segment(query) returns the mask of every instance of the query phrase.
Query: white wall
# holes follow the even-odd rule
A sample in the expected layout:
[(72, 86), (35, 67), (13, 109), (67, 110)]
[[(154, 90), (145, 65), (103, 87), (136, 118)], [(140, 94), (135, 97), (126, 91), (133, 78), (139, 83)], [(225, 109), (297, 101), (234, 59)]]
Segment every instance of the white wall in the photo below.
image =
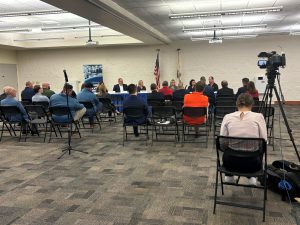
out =
[(69, 76), (69, 80), (83, 80), (82, 64), (103, 64), (103, 69), (104, 81), (110, 90), (117, 81), (118, 77), (123, 77), (125, 83), (137, 83), (138, 79), (143, 79), (149, 91), (150, 83), (154, 82), (153, 70), (156, 57), (156, 49), (160, 47), (161, 80), (169, 80), (176, 77), (177, 53), (176, 49), (181, 48), (182, 81), (186, 84), (193, 78), (197, 80), (202, 76), (208, 76), (213, 75), (218, 84), (224, 79), (228, 80), (230, 86), (236, 90), (241, 84), (241, 79), (248, 76), (251, 80), (254, 76), (264, 74), (266, 70), (262, 70), (257, 67), (258, 53), (262, 51), (270, 51), (275, 50), (281, 53), (281, 47), (287, 56), (287, 67), (284, 69), (280, 69), (282, 87), (285, 96), (285, 100), (300, 100), (300, 37), (282, 36), (271, 36), (252, 39), (226, 40), (221, 44), (217, 44), (211, 45), (206, 42), (180, 42), (169, 45), (153, 46), (136, 46), (95, 48), (91, 49), (86, 48), (66, 49), (50, 49), (17, 51), (17, 55), (19, 82), (19, 87), (22, 88), (27, 80), (31, 80), (35, 82), (50, 82), (54, 91), (59, 91), (63, 85), (64, 79), (62, 70), (66, 69)]
[(16, 50), (2, 49), (0, 47), (0, 64), (17, 64), (17, 57)]

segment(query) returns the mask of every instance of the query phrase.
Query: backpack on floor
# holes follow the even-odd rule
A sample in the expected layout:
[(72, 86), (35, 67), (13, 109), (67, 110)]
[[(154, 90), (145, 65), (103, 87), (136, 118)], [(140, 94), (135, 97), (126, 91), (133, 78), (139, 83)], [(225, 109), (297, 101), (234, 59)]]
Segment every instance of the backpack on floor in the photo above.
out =
[(282, 198), (283, 201), (287, 199), (291, 199), (293, 202), (295, 197), (300, 197), (300, 165), (284, 160), (277, 160), (272, 163), (272, 164), (267, 166), (267, 183), (268, 189), (272, 190), (280, 194), (281, 194)]

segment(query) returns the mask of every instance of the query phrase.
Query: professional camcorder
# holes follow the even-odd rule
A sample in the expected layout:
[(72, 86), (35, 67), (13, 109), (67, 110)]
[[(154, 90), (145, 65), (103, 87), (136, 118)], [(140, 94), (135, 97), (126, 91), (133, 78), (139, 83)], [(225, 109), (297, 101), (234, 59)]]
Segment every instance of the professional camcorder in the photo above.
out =
[(259, 58), (265, 58), (263, 59), (259, 59), (257, 65), (260, 67), (258, 68), (265, 69), (263, 68), (273, 69), (275, 70), (279, 68), (280, 67), (284, 68), (286, 64), (286, 61), (285, 54), (280, 55), (275, 52), (277, 51), (273, 51), (269, 53), (265, 52), (260, 52), (258, 55)]

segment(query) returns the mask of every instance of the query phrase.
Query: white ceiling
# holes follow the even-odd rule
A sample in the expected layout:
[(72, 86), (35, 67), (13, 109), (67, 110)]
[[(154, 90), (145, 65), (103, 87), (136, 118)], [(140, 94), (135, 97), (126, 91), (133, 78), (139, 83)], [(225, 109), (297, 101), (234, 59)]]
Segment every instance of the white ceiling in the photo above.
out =
[[(214, 31), (182, 32), (183, 28), (207, 27), (220, 26), (237, 26), (266, 24), (266, 27), (262, 28), (235, 29), (221, 30), (216, 31), (216, 36), (257, 35), (287, 34), (300, 31), (300, 0), (62, 0), (0, 0), (0, 44), (7, 45), (18, 46), (13, 40), (33, 39), (36, 37), (41, 38), (50, 36), (51, 38), (64, 37), (64, 41), (56, 46), (79, 46), (84, 44), (81, 39), (87, 38), (87, 28), (78, 30), (48, 31), (41, 31), (41, 28), (75, 26), (88, 25), (88, 18), (95, 23), (92, 24), (102, 24), (97, 28), (92, 28), (92, 35), (97, 38), (106, 36), (105, 44), (135, 44), (143, 42), (147, 44), (162, 43), (169, 43), (173, 41), (184, 40), (189, 40), (193, 37), (212, 37)], [(271, 12), (262, 14), (221, 16), (202, 18), (180, 19), (170, 19), (168, 14), (179, 13), (189, 13), (215, 11), (268, 7), (281, 6), (284, 8), (279, 12)], [(31, 11), (58, 10), (61, 9), (69, 12), (68, 13), (22, 16), (4, 17), (2, 14)], [(30, 28), (31, 32), (12, 34), (8, 33), (4, 38), (3, 34), (3, 30), (10, 29), (25, 29)], [(54, 47), (55, 43), (49, 44), (45, 44), (22, 46), (18, 47)], [(123, 37), (117, 41), (116, 37)]]

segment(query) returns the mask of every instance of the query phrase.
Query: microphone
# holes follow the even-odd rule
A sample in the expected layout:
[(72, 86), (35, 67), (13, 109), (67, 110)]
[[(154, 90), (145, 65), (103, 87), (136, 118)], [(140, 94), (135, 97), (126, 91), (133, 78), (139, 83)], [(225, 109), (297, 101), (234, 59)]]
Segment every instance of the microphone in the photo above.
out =
[(63, 71), (66, 84), (68, 81), (68, 77), (65, 69)]

